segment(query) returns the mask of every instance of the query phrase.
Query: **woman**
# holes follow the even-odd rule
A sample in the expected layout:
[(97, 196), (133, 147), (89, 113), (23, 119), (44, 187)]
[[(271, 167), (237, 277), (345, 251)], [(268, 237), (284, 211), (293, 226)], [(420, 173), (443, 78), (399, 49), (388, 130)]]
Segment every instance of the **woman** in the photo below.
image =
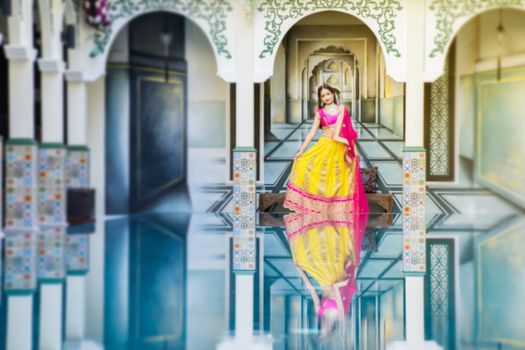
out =
[[(326, 214), (304, 213), (295, 213), (284, 216), (284, 220), (288, 239), (293, 260), (312, 298), (321, 327), (321, 335), (325, 336), (331, 334), (336, 326), (342, 325), (349, 312), (353, 296), (357, 290), (356, 275), (360, 260), (361, 246), (368, 219), (368, 213), (362, 213), (354, 212), (350, 214), (330, 212)], [(307, 274), (317, 281), (322, 290), (320, 299)]]
[[(361, 177), (359, 158), (355, 150), (355, 141), (358, 133), (354, 130), (347, 107), (337, 104), (337, 90), (325, 84), (318, 88), (319, 107), (315, 114), (313, 125), (298, 153), (294, 157), (294, 161), (283, 206), (293, 211), (305, 211), (319, 213), (330, 211), (344, 212), (369, 211)], [(309, 150), (305, 151), (320, 125), (322, 127), (323, 133), (318, 142)]]

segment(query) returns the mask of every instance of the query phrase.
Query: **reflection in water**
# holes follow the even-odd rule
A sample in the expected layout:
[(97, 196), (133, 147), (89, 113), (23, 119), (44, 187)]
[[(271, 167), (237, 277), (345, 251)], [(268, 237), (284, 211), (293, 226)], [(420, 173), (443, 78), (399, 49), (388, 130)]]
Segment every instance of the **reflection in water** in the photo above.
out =
[[(352, 303), (352, 299), (357, 290), (356, 276), (360, 261), (360, 252), (368, 217), (366, 213), (354, 213), (350, 214), (338, 213), (315, 214), (311, 213), (294, 213), (284, 217), (287, 234), (293, 261), (313, 301), (319, 329), (319, 341), (329, 341), (339, 337), (339, 344), (345, 336), (346, 323), (350, 321), (349, 313)], [(319, 296), (310, 279), (312, 277), (320, 287), (321, 292)]]

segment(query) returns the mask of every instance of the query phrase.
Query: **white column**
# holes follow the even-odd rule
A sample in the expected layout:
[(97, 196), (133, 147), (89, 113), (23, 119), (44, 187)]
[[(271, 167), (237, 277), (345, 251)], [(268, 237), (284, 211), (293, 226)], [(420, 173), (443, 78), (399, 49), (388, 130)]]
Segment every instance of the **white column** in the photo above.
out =
[[(407, 31), (407, 71), (406, 94), (406, 114), (405, 119), (406, 127), (405, 152), (423, 152), (424, 138), (424, 82), (423, 78), (424, 66), (425, 2), (418, 0), (409, 0), (407, 5), (407, 23), (410, 23), (410, 27)], [(408, 349), (424, 349), (424, 274), (422, 270), (420, 275), (414, 276), (406, 274), (405, 281), (406, 338)], [(410, 249), (414, 250), (421, 249), (416, 247), (414, 238), (418, 231), (424, 234), (425, 226), (424, 199), (422, 204), (407, 201), (408, 194), (413, 193), (418, 194), (417, 186), (409, 185), (410, 181), (404, 179), (404, 193), (408, 193), (403, 204), (404, 210), (409, 209), (409, 214), (404, 216), (404, 240), (412, 243)], [(420, 177), (425, 178), (425, 168), (421, 174), (415, 169), (411, 169), (410, 178)], [(417, 227), (410, 226), (411, 219), (417, 219)], [(404, 166), (407, 161), (404, 154)]]
[(25, 47), (5, 46), (6, 57), (9, 61), (9, 116), (9, 128), (10, 138), (34, 138), (34, 89), (33, 85), (34, 81), (34, 74), (33, 63), (36, 56), (36, 51), (31, 48)]
[[(101, 78), (95, 82), (87, 84), (88, 113), (89, 117), (87, 124), (87, 144), (90, 150), (90, 186), (96, 189), (96, 205), (95, 214), (99, 219), (105, 215), (105, 145), (105, 79)], [(103, 344), (104, 324), (104, 306), (102, 300), (104, 300), (104, 263), (105, 249), (104, 220), (97, 220), (95, 233), (90, 236), (89, 259), (89, 272), (86, 277), (86, 323), (90, 326), (86, 330), (86, 337)]]
[(425, 7), (425, 2), (418, 0), (409, 0), (407, 8), (407, 23), (410, 23), (410, 27), (407, 31), (407, 71), (406, 94), (406, 114), (405, 118), (406, 128), (406, 136), (405, 145), (408, 146), (422, 147), (424, 143), (424, 83), (423, 77), (424, 67), (424, 43), (425, 23), (424, 19)]
[(85, 335), (85, 276), (79, 276), (72, 275), (67, 276), (66, 285), (67, 291), (66, 306), (66, 332), (65, 336), (67, 340), (82, 340)]
[(406, 328), (406, 337), (408, 349), (424, 349), (425, 340), (424, 339), (424, 280), (424, 276), (405, 276), (405, 286), (406, 290), (405, 294)]
[(254, 69), (253, 58), (253, 32), (252, 17), (246, 15), (240, 11), (238, 19), (238, 23), (240, 27), (236, 32), (237, 56), (236, 60), (240, 63), (236, 67), (237, 71), (236, 88), (236, 147), (254, 147), (254, 90), (253, 73)]
[(8, 18), (9, 45), (5, 45), (5, 50), (6, 56), (9, 61), (9, 98), (10, 138), (34, 138), (34, 95), (33, 97), (34, 72), (33, 63), (36, 57), (36, 51), (33, 47), (33, 10), (31, 1), (11, 1), (13, 15)]
[(63, 143), (64, 128), (63, 103), (63, 77), (64, 63), (57, 60), (48, 60), (42, 59), (38, 61), (41, 72), (41, 87), (42, 115), (42, 142), (47, 143)]
[(254, 278), (253, 273), (235, 273), (235, 288), (236, 292), (235, 303), (235, 338), (239, 344), (250, 344), (253, 336), (253, 319), (254, 305), (253, 301), (254, 291)]
[(8, 325), (7, 330), (7, 350), (32, 350), (32, 332), (33, 314), (32, 310), (33, 302), (33, 295), (28, 295), (26, 296), (8, 296), (8, 312), (7, 321)]
[(40, 316), (39, 347), (41, 349), (62, 349), (62, 307), (63, 287), (63, 283), (54, 283), (52, 284), (42, 284), (40, 288), (41, 302)]
[(67, 105), (67, 113), (68, 127), (67, 132), (69, 145), (87, 145), (87, 96), (86, 85), (81, 76), (78, 72), (66, 72), (67, 86), (67, 94), (68, 98)]

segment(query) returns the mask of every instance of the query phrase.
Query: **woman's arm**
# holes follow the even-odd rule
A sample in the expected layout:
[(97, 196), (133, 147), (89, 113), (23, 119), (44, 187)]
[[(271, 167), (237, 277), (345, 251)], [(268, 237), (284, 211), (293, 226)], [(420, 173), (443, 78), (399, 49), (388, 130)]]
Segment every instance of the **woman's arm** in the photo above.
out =
[(295, 160), (298, 157), (304, 152), (315, 135), (320, 125), (320, 116), (318, 112), (316, 112), (315, 115), (313, 124), (301, 147), (297, 154), (294, 157)]
[(304, 271), (298, 266), (296, 264), (296, 267), (304, 282), (313, 300), (315, 307), (316, 311), (317, 311), (320, 305), (320, 300), (318, 295), (310, 280), (306, 275)]

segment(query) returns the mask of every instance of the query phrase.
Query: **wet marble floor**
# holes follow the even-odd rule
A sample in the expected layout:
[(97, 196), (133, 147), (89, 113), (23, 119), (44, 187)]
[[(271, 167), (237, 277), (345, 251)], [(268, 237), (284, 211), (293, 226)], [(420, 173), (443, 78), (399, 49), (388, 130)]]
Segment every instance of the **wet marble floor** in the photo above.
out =
[[(2, 278), (2, 296), (0, 300), (0, 347), (4, 348), (9, 327), (31, 326), (30, 339), (34, 349), (45, 349), (56, 340), (69, 349), (214, 349), (235, 332), (236, 298), (243, 291), (236, 290), (235, 275), (232, 270), (232, 216), (226, 213), (183, 214), (166, 212), (98, 220), (96, 232), (88, 235), (42, 232), (36, 237), (18, 237), (10, 235), (3, 239)], [(406, 285), (401, 263), (403, 243), (401, 221), (398, 216), (370, 215), (364, 227), (358, 228), (351, 219), (339, 224), (312, 225), (317, 219), (304, 218), (291, 225), (282, 214), (257, 217), (257, 266), (250, 298), (253, 302), (253, 312), (243, 315), (253, 321), (254, 330), (276, 349), (386, 349), (404, 339), (409, 325), (406, 316)], [(525, 349), (525, 282), (525, 218), (519, 215), (500, 215), (428, 214), (426, 252), (427, 270), (423, 292), (425, 337), (446, 349)], [(328, 276), (339, 268), (346, 275), (340, 295), (345, 298), (344, 317), (327, 326), (317, 314), (313, 294), (324, 295)], [(307, 242), (313, 235), (325, 237), (317, 243)], [(51, 334), (60, 334), (58, 340), (49, 339)], [(37, 265), (30, 265), (30, 259), (37, 259)]]

